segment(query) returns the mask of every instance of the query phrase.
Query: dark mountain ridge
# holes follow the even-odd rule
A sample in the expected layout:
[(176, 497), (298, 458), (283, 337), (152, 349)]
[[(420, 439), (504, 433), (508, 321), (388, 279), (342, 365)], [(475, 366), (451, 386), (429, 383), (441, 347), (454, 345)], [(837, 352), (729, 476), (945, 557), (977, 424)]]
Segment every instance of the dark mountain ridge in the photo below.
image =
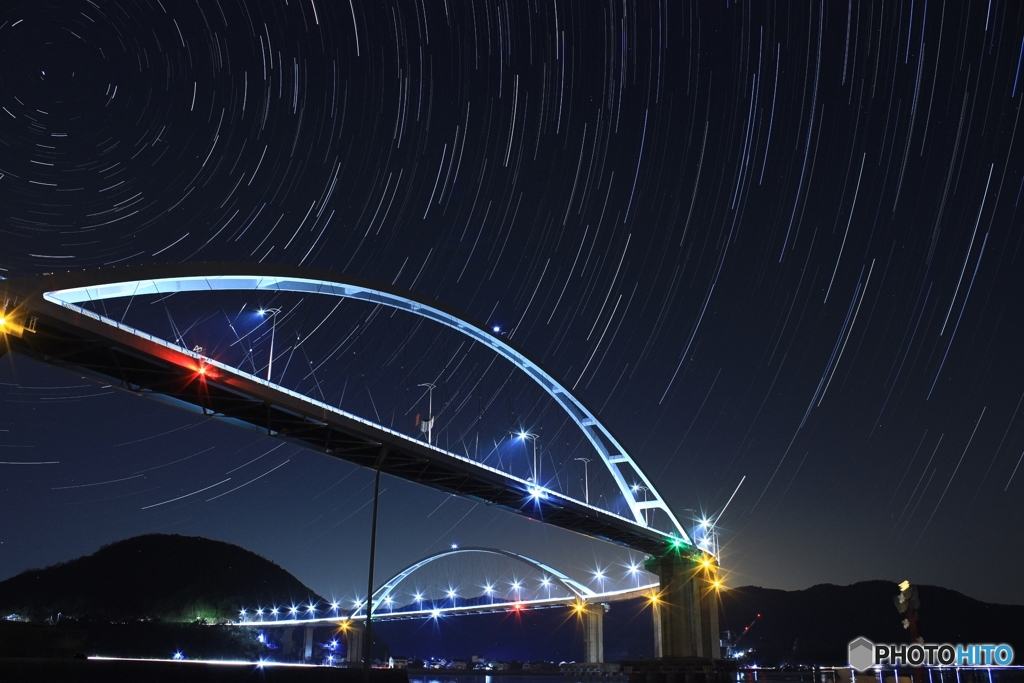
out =
[[(876, 643), (909, 643), (908, 633), (902, 626), (903, 616), (896, 609), (893, 599), (900, 591), (894, 582), (875, 580), (844, 586), (822, 583), (803, 590), (789, 591), (746, 586), (723, 591), (721, 628), (739, 635), (738, 648), (755, 650), (750, 654), (758, 664), (807, 663), (811, 662), (845, 664), (847, 643), (861, 635)], [(985, 603), (952, 590), (936, 586), (918, 585), (920, 600), (919, 623), (921, 636), (929, 643), (1008, 643), (1019, 653), (1024, 653), (1024, 606)]]
[[(154, 534), (109, 544), (91, 555), (43, 569), (29, 570), (0, 583), (0, 617), (13, 613), (38, 622), (60, 614), (74, 622), (217, 622), (236, 618), (239, 607), (324, 603), (323, 599), (280, 566), (238, 546), (197, 537)], [(746, 585), (721, 592), (721, 629), (739, 635), (736, 648), (750, 651), (743, 661), (764, 666), (788, 664), (845, 664), (847, 643), (860, 635), (880, 643), (909, 641), (892, 599), (899, 592), (895, 582), (867, 581), (845, 586), (822, 584), (794, 592)], [(448, 620), (392, 622), (374, 628), (395, 653), (421, 656), (467, 657), (475, 653), (502, 659), (577, 659), (582, 656), (582, 627), (557, 608), (526, 613), (471, 616)], [(985, 603), (942, 587), (920, 585), (920, 630), (927, 642), (976, 643), (1009, 643), (1017, 653), (1024, 653), (1024, 606)], [(605, 654), (610, 661), (653, 656), (653, 628), (647, 600), (613, 603), (605, 618)], [(109, 654), (126, 654), (111, 647)]]
[(272, 605), (285, 606), (314, 603), (323, 599), (278, 565), (252, 552), (228, 543), (197, 537), (152, 533), (103, 546), (93, 554), (43, 569), (31, 569), (0, 583), (0, 615), (14, 614), (33, 620), (51, 619), (59, 613), (68, 618), (100, 621), (135, 621), (143, 619), (185, 622), (203, 621), (214, 622), (235, 618), (239, 606)]

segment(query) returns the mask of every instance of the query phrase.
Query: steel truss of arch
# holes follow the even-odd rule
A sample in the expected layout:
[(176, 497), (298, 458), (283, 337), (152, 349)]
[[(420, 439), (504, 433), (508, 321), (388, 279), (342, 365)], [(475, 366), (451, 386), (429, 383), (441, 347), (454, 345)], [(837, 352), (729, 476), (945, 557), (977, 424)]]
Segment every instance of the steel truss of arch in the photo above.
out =
[[(669, 547), (692, 546), (691, 540), (658, 491), (617, 440), (585, 405), (542, 367), (508, 342), (452, 309), (407, 291), (353, 276), (296, 267), (229, 263), (225, 264), (176, 264), (99, 269), (0, 280), (0, 297), (6, 322), (0, 354), (10, 349), (99, 378), (124, 388), (305, 445), (364, 466), (381, 466), (379, 453), (390, 453), (382, 471), (512, 510), (524, 515), (650, 553), (659, 553)], [(486, 346), (524, 372), (558, 403), (585, 434), (616, 483), (632, 514), (627, 518), (545, 488), (538, 497), (534, 483), (420, 441), (97, 314), (81, 305), (108, 299), (202, 291), (290, 292), (341, 297), (394, 308), (440, 323)], [(645, 510), (661, 510), (671, 527), (662, 531), (648, 525)], [(637, 500), (625, 476), (647, 488), (647, 500)], [(400, 452), (412, 459), (404, 461), (391, 456)], [(196, 372), (202, 366), (205, 375), (198, 382)]]
[(372, 613), (376, 614), (380, 608), (402, 582), (415, 572), (426, 565), (446, 557), (463, 554), (488, 554), (502, 556), (521, 561), (550, 575), (552, 579), (566, 588), (579, 599), (584, 600), (594, 595), (594, 591), (557, 570), (541, 562), (520, 554), (500, 549), (477, 547), (468, 547), (448, 550), (440, 552), (422, 559), (406, 568), (390, 579), (374, 592)]

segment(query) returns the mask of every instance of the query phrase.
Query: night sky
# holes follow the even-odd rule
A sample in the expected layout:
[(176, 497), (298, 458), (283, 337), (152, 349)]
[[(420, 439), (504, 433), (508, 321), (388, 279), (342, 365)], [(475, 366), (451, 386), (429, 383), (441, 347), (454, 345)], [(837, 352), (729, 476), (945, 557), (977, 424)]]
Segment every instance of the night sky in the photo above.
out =
[[(1023, 603), (1024, 377), (1022, 362), (1024, 130), (1019, 131), (1024, 5), (1012, 2), (652, 2), (241, 0), (81, 2), (5, 2), (0, 10), (0, 271), (4, 277), (109, 265), (219, 261), (310, 266), (373, 278), (453, 306), (506, 336), (564, 380), (616, 434), (682, 519), (718, 514), (742, 479), (744, 483), (719, 521), (726, 584), (794, 588), (878, 578), (940, 584), (989, 601)], [(321, 594), (349, 600), (365, 594), (372, 472), (8, 355), (0, 365), (0, 578), (92, 552), (103, 544), (147, 532), (200, 535), (236, 543), (276, 561)], [(109, 304), (102, 312), (260, 375), (266, 374), (272, 321), (254, 311), (277, 307), (274, 380), (412, 435), (429, 402), (421, 383), (433, 382), (438, 444), (527, 477), (530, 444), (514, 443), (513, 431), (533, 430), (552, 486), (582, 498), (584, 443), (527, 377), (448, 330), (357, 302), (234, 293)], [(544, 560), (593, 586), (596, 568), (617, 582), (637, 555), (387, 477), (383, 483), (377, 581), (450, 544), (498, 546)], [(591, 499), (612, 510), (617, 503), (590, 463)]]

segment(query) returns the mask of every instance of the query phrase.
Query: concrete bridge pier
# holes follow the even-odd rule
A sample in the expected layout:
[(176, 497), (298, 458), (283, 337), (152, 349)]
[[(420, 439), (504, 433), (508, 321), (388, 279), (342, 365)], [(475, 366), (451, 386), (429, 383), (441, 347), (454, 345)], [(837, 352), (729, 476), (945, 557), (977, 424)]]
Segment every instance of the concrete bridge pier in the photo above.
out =
[(583, 620), (584, 632), (584, 663), (604, 663), (603, 640), (603, 620), (604, 614), (610, 607), (606, 604), (587, 604), (581, 608), (581, 616)]
[(293, 650), (293, 634), (294, 628), (290, 627), (284, 627), (282, 635), (281, 655), (287, 657), (291, 655)]
[(362, 625), (346, 622), (342, 627), (344, 632), (346, 647), (346, 656), (345, 661), (350, 665), (360, 664), (362, 660), (364, 630)]
[(314, 629), (312, 625), (307, 625), (304, 630), (304, 639), (303, 662), (308, 663), (312, 660), (312, 651), (314, 636)]
[(709, 659), (721, 659), (718, 613), (718, 597), (713, 559), (700, 553), (692, 554), (673, 550), (660, 557), (649, 558), (645, 564), (648, 570), (659, 575), (661, 590), (652, 602), (655, 640), (655, 657), (662, 658), (695, 657)]

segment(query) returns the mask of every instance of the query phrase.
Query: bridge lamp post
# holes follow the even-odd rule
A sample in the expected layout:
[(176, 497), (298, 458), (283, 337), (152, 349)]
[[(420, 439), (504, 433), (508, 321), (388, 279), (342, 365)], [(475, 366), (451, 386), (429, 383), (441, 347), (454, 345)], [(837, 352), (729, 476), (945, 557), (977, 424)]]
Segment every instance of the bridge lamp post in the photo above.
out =
[(493, 599), (494, 588), (492, 584), (488, 584), (484, 586), (485, 593), (493, 605), (494, 597)]
[(428, 444), (432, 444), (432, 427), (433, 423), (432, 404), (432, 392), (437, 386), (431, 383), (423, 383), (416, 385), (419, 387), (424, 387), (428, 389), (428, 415), (427, 426)]
[(273, 356), (273, 350), (276, 328), (276, 317), (283, 311), (279, 308), (268, 308), (264, 309), (260, 308), (258, 312), (261, 316), (272, 315), (272, 332), (269, 357), (268, 362), (267, 381), (271, 382), (271, 376)]
[(551, 596), (551, 580), (547, 576), (543, 577), (541, 582), (542, 586), (547, 589), (547, 596), (549, 600)]
[(602, 591), (604, 590), (604, 580), (605, 576), (603, 570), (599, 569), (594, 572), (594, 578), (598, 580), (600, 586)]
[(271, 615), (277, 620), (279, 617), (279, 611), (275, 606), (271, 611)]
[(511, 586), (515, 594), (516, 603), (521, 600), (521, 591), (522, 585), (518, 581), (514, 581)]
[(528, 439), (533, 441), (533, 466), (532, 473), (533, 481), (536, 486), (540, 486), (540, 481), (538, 469), (537, 446), (538, 435), (531, 432), (520, 431), (517, 435), (519, 439), (524, 441)]
[(635, 563), (631, 563), (628, 568), (630, 574), (634, 576), (636, 580), (636, 587), (639, 588), (639, 566)]
[(591, 459), (583, 457), (578, 457), (574, 460), (583, 462), (585, 470), (585, 475), (584, 479), (585, 483), (585, 502), (589, 505), (589, 489), (588, 466), (589, 462), (591, 462)]
[[(635, 495), (638, 491), (643, 491), (644, 495), (643, 500), (646, 503), (648, 499), (647, 498), (648, 488), (642, 485), (634, 484), (631, 488)], [(649, 525), (648, 509), (645, 506), (644, 512), (645, 525)]]
[(451, 605), (453, 608), (457, 606), (456, 597), (457, 599), (457, 594), (455, 590), (451, 588), (447, 592), (447, 596), (451, 601)]

